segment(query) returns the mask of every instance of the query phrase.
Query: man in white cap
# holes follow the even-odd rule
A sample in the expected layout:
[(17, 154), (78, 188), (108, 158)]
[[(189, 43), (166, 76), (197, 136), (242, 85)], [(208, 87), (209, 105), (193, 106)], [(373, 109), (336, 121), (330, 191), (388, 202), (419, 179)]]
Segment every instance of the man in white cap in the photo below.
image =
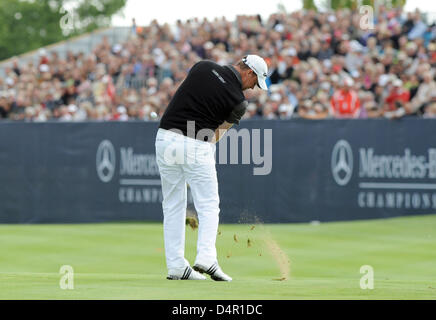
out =
[(404, 116), (406, 112), (405, 107), (408, 103), (410, 99), (410, 91), (403, 87), (403, 83), (401, 79), (395, 78), (392, 82), (392, 86), (387, 97), (385, 98), (384, 111), (384, 116), (387, 118), (398, 118)]
[(360, 113), (360, 101), (358, 97), (357, 93), (353, 88), (354, 84), (354, 80), (349, 77), (345, 77), (342, 81), (342, 87), (338, 90), (336, 90), (331, 98), (330, 105), (331, 103), (330, 110), (331, 114), (336, 118), (357, 118)]
[[(209, 274), (214, 281), (230, 281), (233, 279), (222, 271), (217, 261), (216, 242), (219, 219), (219, 205), (218, 184), (215, 163), (215, 144), (234, 123), (238, 124), (246, 110), (247, 104), (243, 91), (256, 86), (266, 90), (267, 64), (261, 57), (254, 55), (247, 55), (235, 65), (223, 66), (207, 60), (196, 63), (191, 70), (172, 98), (161, 120), (156, 139), (156, 158), (161, 178), (163, 198), (164, 232), (165, 253), (169, 280), (206, 280), (202, 273)], [(186, 208), (187, 202), (187, 183), (189, 184), (199, 221), (197, 253), (193, 269), (184, 256)]]

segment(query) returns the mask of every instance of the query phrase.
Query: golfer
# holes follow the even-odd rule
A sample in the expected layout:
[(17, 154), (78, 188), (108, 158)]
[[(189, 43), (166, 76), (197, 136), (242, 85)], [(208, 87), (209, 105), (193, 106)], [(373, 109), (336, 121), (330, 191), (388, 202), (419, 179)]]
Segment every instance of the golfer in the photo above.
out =
[[(217, 261), (216, 242), (219, 219), (219, 200), (217, 176), (215, 165), (215, 144), (233, 124), (238, 124), (246, 109), (247, 103), (242, 91), (252, 89), (257, 85), (266, 91), (267, 63), (258, 55), (247, 55), (235, 65), (222, 66), (211, 61), (200, 61), (193, 66), (170, 102), (161, 120), (156, 139), (156, 158), (160, 173), (163, 194), (164, 242), (168, 273), (167, 280), (206, 280), (202, 273), (209, 274), (214, 281), (230, 281), (233, 279), (222, 271)], [(187, 204), (187, 184), (189, 184), (199, 222), (196, 260), (193, 269), (184, 257), (186, 208)]]

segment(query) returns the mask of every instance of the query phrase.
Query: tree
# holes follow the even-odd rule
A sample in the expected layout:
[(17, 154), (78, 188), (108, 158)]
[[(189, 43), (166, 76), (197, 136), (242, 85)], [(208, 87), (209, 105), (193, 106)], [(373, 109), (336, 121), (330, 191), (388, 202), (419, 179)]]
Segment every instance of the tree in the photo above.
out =
[(125, 6), (127, 0), (0, 0), (0, 60), (45, 46), (87, 32), (110, 25), (112, 16)]
[(314, 0), (302, 0), (303, 2), (303, 8), (309, 10), (316, 10), (318, 9), (316, 5)]
[(383, 5), (390, 7), (395, 7), (404, 6), (407, 0), (332, 0), (320, 1), (308, 0), (302, 0), (304, 10), (305, 9), (321, 9), (320, 6), (324, 8), (330, 8), (336, 10), (343, 8), (347, 8), (355, 10), (362, 5), (368, 5), (373, 7)]

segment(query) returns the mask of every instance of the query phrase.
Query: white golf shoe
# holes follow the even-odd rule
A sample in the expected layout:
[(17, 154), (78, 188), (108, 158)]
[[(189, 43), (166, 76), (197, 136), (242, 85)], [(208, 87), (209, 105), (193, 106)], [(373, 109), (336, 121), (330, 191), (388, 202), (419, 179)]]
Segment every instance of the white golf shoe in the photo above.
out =
[(202, 275), (198, 272), (193, 270), (190, 266), (187, 266), (186, 268), (178, 270), (170, 270), (167, 277), (168, 280), (206, 280), (206, 277)]
[(223, 272), (217, 262), (216, 262), (209, 267), (206, 267), (200, 264), (195, 264), (193, 267), (194, 270), (199, 272), (201, 273), (205, 273), (211, 276), (211, 280), (212, 279), (216, 281), (232, 281), (232, 278)]

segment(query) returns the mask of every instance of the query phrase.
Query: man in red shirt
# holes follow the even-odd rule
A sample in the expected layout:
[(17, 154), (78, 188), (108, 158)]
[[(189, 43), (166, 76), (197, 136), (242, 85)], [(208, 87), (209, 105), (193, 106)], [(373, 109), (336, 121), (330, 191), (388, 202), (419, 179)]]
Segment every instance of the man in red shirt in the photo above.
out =
[(340, 89), (334, 92), (333, 96), (331, 98), (331, 109), (332, 115), (336, 118), (358, 118), (360, 111), (360, 102), (357, 93), (353, 88), (354, 82), (351, 78), (345, 78)]
[(410, 91), (402, 87), (402, 80), (398, 79), (397, 79), (393, 81), (393, 85), (391, 90), (385, 100), (385, 111), (389, 112), (394, 111), (398, 109), (403, 107), (405, 103), (407, 103), (410, 99)]

